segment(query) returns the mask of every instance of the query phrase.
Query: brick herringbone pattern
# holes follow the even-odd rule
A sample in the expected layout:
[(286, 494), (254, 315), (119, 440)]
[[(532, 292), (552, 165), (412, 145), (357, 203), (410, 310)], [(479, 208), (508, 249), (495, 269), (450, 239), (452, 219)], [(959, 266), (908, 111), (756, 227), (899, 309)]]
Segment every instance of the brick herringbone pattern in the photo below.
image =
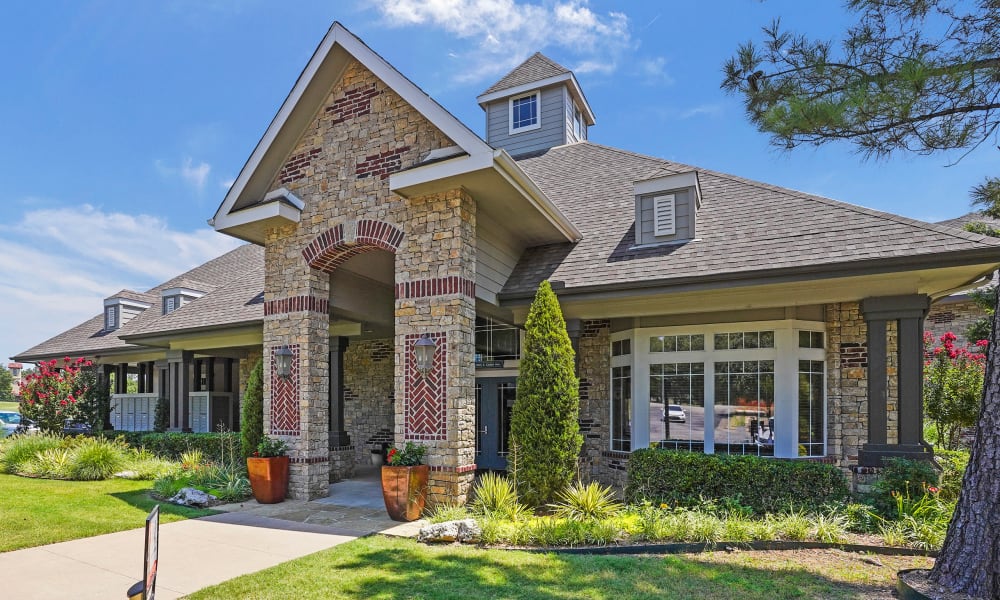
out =
[(433, 366), (426, 376), (419, 374), (412, 352), (413, 345), (421, 336), (417, 334), (406, 335), (405, 370), (405, 439), (414, 441), (445, 440), (447, 435), (446, 412), (447, 366), (447, 337), (445, 333), (433, 333), (428, 335), (437, 345)]
[(293, 354), (291, 362), (290, 376), (286, 379), (278, 376), (274, 352), (278, 348), (273, 348), (271, 354), (271, 385), (272, 394), (270, 428), (270, 435), (279, 435), (298, 436), (300, 432), (299, 395), (299, 357), (300, 349), (299, 344), (289, 346)]

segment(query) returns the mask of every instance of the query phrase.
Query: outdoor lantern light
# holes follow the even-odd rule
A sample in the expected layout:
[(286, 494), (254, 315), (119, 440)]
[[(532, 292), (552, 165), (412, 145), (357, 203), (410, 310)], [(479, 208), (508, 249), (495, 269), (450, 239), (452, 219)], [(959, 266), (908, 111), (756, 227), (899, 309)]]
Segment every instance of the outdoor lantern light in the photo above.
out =
[(286, 379), (290, 377), (291, 373), (291, 361), (293, 354), (292, 350), (287, 345), (283, 345), (274, 352), (277, 374), (280, 377)]
[(436, 350), (436, 344), (427, 334), (423, 334), (414, 344), (414, 355), (418, 372), (422, 375), (426, 375), (430, 371), (433, 366), (433, 361)]

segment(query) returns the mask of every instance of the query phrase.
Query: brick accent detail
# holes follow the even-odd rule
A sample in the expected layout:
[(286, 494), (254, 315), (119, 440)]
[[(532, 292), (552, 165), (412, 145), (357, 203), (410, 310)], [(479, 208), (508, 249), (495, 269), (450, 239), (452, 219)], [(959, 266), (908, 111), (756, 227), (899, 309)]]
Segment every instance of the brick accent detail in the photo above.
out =
[(339, 224), (316, 236), (302, 251), (302, 255), (311, 268), (330, 273), (352, 257), (377, 248), (396, 253), (405, 235), (400, 229), (386, 222), (368, 219), (363, 219), (356, 222), (355, 226)]
[(304, 178), (308, 175), (306, 169), (311, 166), (314, 158), (320, 155), (322, 149), (318, 148), (314, 148), (307, 151), (291, 156), (284, 165), (279, 173), (278, 178), (282, 184), (287, 184)]
[(951, 323), (955, 320), (956, 314), (951, 311), (941, 311), (943, 312), (938, 312), (928, 315), (927, 319), (930, 323), (937, 324)]
[(391, 343), (387, 341), (376, 341), (371, 344), (370, 358), (373, 362), (381, 362), (393, 358), (395, 349)]
[(409, 334), (405, 336), (404, 354), (405, 358), (405, 404), (404, 409), (405, 441), (447, 440), (446, 404), (447, 378), (447, 336), (443, 333), (432, 333), (428, 335), (437, 345), (432, 369), (425, 375), (421, 375), (416, 367), (416, 362), (412, 352), (413, 344), (422, 336), (417, 334)]
[(378, 154), (368, 155), (362, 160), (357, 162), (355, 173), (358, 179), (377, 176), (381, 180), (388, 178), (390, 174), (400, 171), (402, 167), (402, 154), (410, 150), (410, 146), (407, 145), (384, 151)]
[(322, 456), (318, 457), (290, 457), (289, 462), (295, 464), (314, 464), (325, 463), (330, 462), (329, 456)]
[(339, 98), (324, 109), (325, 114), (333, 116), (331, 124), (336, 125), (356, 117), (367, 115), (371, 113), (371, 99), (384, 93), (372, 83), (346, 90), (343, 97)]
[(581, 336), (583, 338), (595, 338), (602, 334), (603, 330), (606, 330), (610, 328), (610, 320), (602, 319), (598, 320), (583, 320)]
[(272, 395), (271, 406), (270, 435), (300, 436), (299, 395), (299, 360), (300, 349), (299, 344), (289, 346), (292, 353), (290, 376), (286, 379), (278, 376), (275, 355), (276, 346), (272, 348), (270, 354), (271, 391)]
[(868, 362), (867, 343), (841, 343), (839, 351), (840, 355), (840, 363), (842, 368), (852, 368), (867, 367)]
[(457, 276), (450, 276), (397, 283), (395, 287), (395, 298), (400, 299), (412, 299), (453, 294), (462, 294), (471, 298), (475, 298), (475, 281)]
[(474, 472), (477, 468), (477, 464), (473, 464), (469, 465), (465, 465), (457, 467), (443, 466), (432, 466), (430, 469), (431, 472), (436, 472), (465, 473)]
[(323, 314), (328, 314), (329, 310), (329, 302), (327, 298), (317, 298), (312, 296), (302, 295), (292, 297), (266, 301), (264, 304), (264, 312), (265, 316), (295, 312), (306, 311), (317, 312)]

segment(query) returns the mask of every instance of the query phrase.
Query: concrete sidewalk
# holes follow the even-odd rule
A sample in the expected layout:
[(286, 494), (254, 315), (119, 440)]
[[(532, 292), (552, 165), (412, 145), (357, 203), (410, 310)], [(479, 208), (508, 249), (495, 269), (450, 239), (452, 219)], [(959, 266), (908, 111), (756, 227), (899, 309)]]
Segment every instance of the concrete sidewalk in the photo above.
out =
[[(256, 571), (355, 539), (358, 531), (235, 512), (161, 525), (159, 543), (159, 568), (156, 599), (173, 599), (234, 577)], [(143, 529), (126, 531), (0, 554), (0, 571), (3, 575), (0, 596), (20, 600), (108, 599), (125, 598), (127, 589), (142, 577)]]

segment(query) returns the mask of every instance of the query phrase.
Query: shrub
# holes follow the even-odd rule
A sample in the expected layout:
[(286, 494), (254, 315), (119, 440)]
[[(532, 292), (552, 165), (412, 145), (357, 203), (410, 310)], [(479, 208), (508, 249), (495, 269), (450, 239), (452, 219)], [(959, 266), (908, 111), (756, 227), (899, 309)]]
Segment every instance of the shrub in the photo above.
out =
[(894, 518), (898, 516), (896, 495), (901, 494), (907, 497), (917, 497), (922, 496), (927, 486), (938, 486), (938, 474), (931, 462), (898, 458), (891, 458), (884, 461), (884, 467), (870, 494), (870, 500), (879, 514), (889, 518)]
[(57, 360), (39, 362), (37, 371), (26, 375), (22, 383), (20, 412), (26, 417), (36, 422), (43, 431), (54, 433), (61, 432), (67, 419), (78, 419), (81, 415), (81, 406), (88, 391), (88, 380), (81, 369), (92, 365), (81, 357), (75, 360), (65, 357), (60, 371)]
[(471, 516), (470, 511), (464, 505), (451, 503), (441, 503), (436, 505), (427, 517), (430, 523), (434, 524), (457, 520), (467, 519)]
[(263, 359), (258, 359), (248, 378), (241, 409), (241, 444), (244, 457), (248, 457), (253, 454), (264, 437), (263, 426)]
[(134, 448), (145, 448), (161, 458), (178, 461), (183, 453), (192, 450), (200, 450), (205, 460), (220, 463), (230, 458), (232, 451), (240, 442), (240, 433), (231, 432), (193, 433), (167, 432), (169, 433), (115, 431), (102, 433), (103, 437), (122, 440), (127, 445)]
[(558, 516), (572, 520), (602, 519), (610, 517), (619, 512), (622, 507), (614, 498), (614, 492), (608, 487), (602, 486), (596, 482), (591, 482), (587, 486), (580, 482), (559, 493), (559, 500), (551, 506), (554, 513)]
[(78, 418), (88, 423), (94, 431), (103, 431), (110, 420), (110, 400), (111, 394), (107, 379), (101, 376), (95, 370), (84, 370), (79, 373), (80, 382), (84, 390), (79, 406), (79, 413)]
[(758, 514), (773, 513), (795, 507), (813, 510), (825, 504), (845, 500), (849, 494), (848, 482), (836, 466), (804, 461), (785, 460), (736, 455), (710, 455), (658, 449), (642, 449), (632, 452), (629, 462), (626, 500), (635, 503), (647, 500), (657, 505), (662, 503), (673, 506), (695, 506), (707, 499), (719, 501), (730, 499)]
[(158, 433), (165, 433), (169, 427), (169, 399), (161, 397), (157, 399), (154, 418), (154, 431)]
[(122, 442), (96, 437), (86, 437), (80, 436), (73, 447), (69, 468), (69, 477), (74, 480), (105, 480), (120, 470), (126, 463), (126, 454), (127, 448)]
[(525, 326), (526, 330), (510, 430), (512, 453), (517, 489), (525, 502), (534, 507), (556, 500), (556, 495), (571, 483), (582, 444), (578, 421), (579, 413), (578, 380), (575, 375), (574, 354), (558, 301), (548, 281), (543, 281), (529, 310)]
[(954, 343), (957, 338), (954, 333), (948, 332), (940, 337), (941, 346), (930, 348), (934, 338), (929, 333), (925, 335), (925, 354), (934, 357), (925, 364), (924, 387), (924, 406), (927, 417), (936, 426), (936, 441), (946, 449), (953, 450), (959, 447), (961, 428), (973, 426), (978, 418), (979, 406), (983, 388), (986, 357), (983, 352), (987, 343), (985, 340), (979, 341), (975, 352), (955, 347)]
[(44, 433), (37, 435), (18, 435), (9, 437), (0, 442), (0, 468), (4, 473), (20, 473), (25, 464), (34, 459), (39, 454), (48, 450), (62, 447), (64, 442), (61, 435)]
[(489, 472), (482, 475), (478, 482), (472, 507), (475, 512), (488, 518), (499, 518), (515, 521), (531, 514), (529, 510), (520, 502), (513, 482), (505, 476)]
[(956, 500), (960, 492), (963, 478), (969, 459), (969, 452), (960, 450), (956, 451), (938, 450), (935, 454), (937, 462), (941, 469), (939, 484), (941, 498), (947, 500)]

